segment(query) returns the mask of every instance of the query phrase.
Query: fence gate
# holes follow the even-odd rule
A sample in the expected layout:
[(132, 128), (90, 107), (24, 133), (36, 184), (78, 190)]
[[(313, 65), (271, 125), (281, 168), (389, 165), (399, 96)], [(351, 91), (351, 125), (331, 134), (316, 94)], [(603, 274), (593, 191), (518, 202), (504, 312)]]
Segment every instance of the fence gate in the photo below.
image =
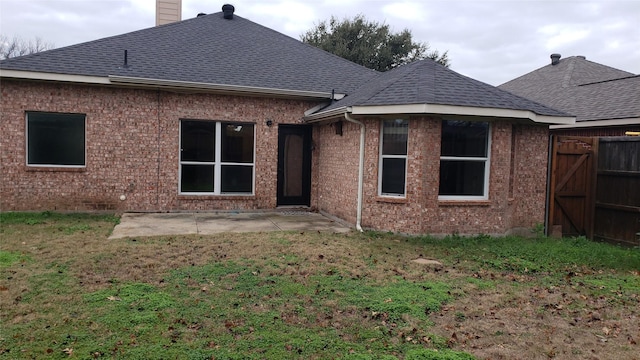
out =
[(591, 239), (593, 235), (594, 201), (596, 178), (595, 166), (598, 150), (598, 139), (587, 137), (554, 136), (553, 139), (549, 213), (548, 223), (552, 226), (561, 226), (563, 236), (575, 236), (584, 235)]
[(640, 137), (603, 137), (599, 139), (596, 194), (595, 198), (594, 239), (634, 246), (640, 246)]

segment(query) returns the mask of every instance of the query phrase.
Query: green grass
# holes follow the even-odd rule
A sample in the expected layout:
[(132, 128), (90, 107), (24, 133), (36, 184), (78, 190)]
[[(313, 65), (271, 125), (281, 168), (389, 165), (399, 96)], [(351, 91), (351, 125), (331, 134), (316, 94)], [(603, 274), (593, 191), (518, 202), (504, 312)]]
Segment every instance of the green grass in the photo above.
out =
[[(96, 221), (105, 221), (115, 224), (119, 223), (119, 217), (112, 214), (69, 213), (60, 213), (48, 211), (42, 212), (0, 212), (0, 224), (5, 225), (14, 224), (37, 225), (41, 224), (63, 222), (61, 223), (71, 222), (78, 223)], [(80, 229), (73, 230), (76, 231), (88, 226), (87, 224), (75, 226)]]
[(507, 271), (519, 273), (552, 273), (584, 267), (591, 269), (611, 269), (619, 271), (636, 271), (640, 269), (640, 249), (619, 247), (604, 243), (594, 242), (582, 237), (557, 239), (544, 237), (527, 239), (512, 237), (492, 237), (484, 235), (472, 237), (463, 237), (455, 236), (438, 239), (430, 237), (417, 237), (410, 240), (423, 245), (433, 251), (434, 247), (451, 262), (462, 261), (469, 261), (494, 270)]
[[(534, 239), (454, 236), (441, 239), (377, 233), (326, 234), (314, 233), (223, 234), (212, 236), (176, 236), (110, 240), (105, 237), (119, 218), (109, 215), (44, 213), (1, 213), (3, 241), (0, 253), (0, 323), (0, 359), (28, 358), (225, 359), (410, 359), (469, 360), (471, 348), (455, 345), (470, 338), (462, 334), (488, 311), (532, 302), (531, 308), (543, 309), (533, 316), (585, 317), (604, 306), (620, 324), (634, 316), (640, 297), (640, 250), (587, 241), (582, 238), (557, 240), (542, 237)], [(416, 257), (432, 257), (444, 263), (444, 269), (433, 269), (409, 262)], [(479, 337), (511, 342), (504, 328), (488, 327), (491, 331)], [(490, 294), (498, 302), (480, 311), (471, 307), (476, 298)], [(449, 315), (451, 320), (446, 330), (434, 328), (434, 319)], [(528, 328), (527, 337), (544, 338), (544, 329)], [(570, 330), (589, 331), (577, 323)], [(450, 341), (451, 332), (458, 332), (458, 341)], [(623, 348), (616, 356), (628, 356)], [(523, 357), (535, 356), (523, 349)], [(465, 308), (456, 306), (466, 299)]]
[(10, 266), (14, 264), (14, 263), (27, 261), (28, 259), (26, 256), (20, 253), (16, 252), (12, 252), (0, 250), (0, 268), (2, 268)]
[[(236, 262), (229, 261), (200, 266), (188, 266), (168, 273), (161, 287), (145, 283), (118, 284), (102, 290), (86, 294), (65, 305), (67, 312), (62, 319), (46, 321), (12, 327), (4, 336), (15, 341), (25, 357), (52, 352), (61, 356), (65, 348), (72, 348), (79, 357), (120, 356), (130, 359), (144, 359), (155, 353), (170, 358), (258, 359), (267, 358), (311, 358), (320, 354), (325, 358), (371, 358), (387, 354), (389, 358), (396, 358), (394, 354), (406, 354), (409, 359), (471, 359), (450, 351), (429, 353), (423, 351), (424, 341), (411, 341), (404, 338), (404, 332), (412, 332), (410, 338), (421, 339), (429, 336), (427, 313), (438, 310), (442, 304), (451, 299), (448, 284), (435, 282), (415, 283), (396, 278), (386, 286), (346, 277), (337, 274), (311, 276), (303, 280), (293, 276), (274, 276), (270, 273), (279, 269), (259, 267), (250, 261)], [(78, 290), (63, 265), (49, 264), (51, 271), (31, 279), (31, 289), (21, 300), (31, 302), (47, 302), (42, 297), (52, 293), (70, 293)], [(337, 320), (346, 315), (353, 321)], [(17, 348), (7, 353), (15, 353)]]

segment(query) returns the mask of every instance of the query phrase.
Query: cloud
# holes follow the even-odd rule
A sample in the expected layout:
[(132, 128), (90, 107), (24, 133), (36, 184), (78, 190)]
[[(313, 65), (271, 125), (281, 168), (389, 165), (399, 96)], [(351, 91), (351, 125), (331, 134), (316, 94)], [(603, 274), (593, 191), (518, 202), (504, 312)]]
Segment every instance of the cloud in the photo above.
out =
[[(300, 35), (320, 22), (334, 16), (343, 19), (362, 14), (370, 20), (388, 24), (394, 31), (411, 30), (414, 40), (429, 43), (432, 49), (449, 52), (453, 69), (471, 77), (497, 85), (548, 64), (550, 52), (559, 52), (564, 56), (583, 55), (590, 60), (635, 73), (640, 73), (640, 0), (545, 0), (523, 1), (487, 0), (289, 0), (229, 0), (236, 8), (236, 14), (297, 39)], [(155, 26), (155, 0), (0, 0), (0, 31), (8, 36), (19, 35), (28, 39), (38, 37), (59, 47)], [(193, 18), (200, 12), (208, 13), (219, 12), (225, 1), (219, 3), (202, 0), (183, 0), (183, 19)]]

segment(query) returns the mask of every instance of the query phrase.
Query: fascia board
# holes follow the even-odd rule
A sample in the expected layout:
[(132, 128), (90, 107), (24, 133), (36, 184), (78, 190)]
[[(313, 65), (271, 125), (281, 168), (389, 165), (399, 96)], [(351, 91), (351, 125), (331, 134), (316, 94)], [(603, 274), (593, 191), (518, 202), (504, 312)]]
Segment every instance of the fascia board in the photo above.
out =
[[(220, 92), (265, 95), (287, 96), (311, 99), (331, 99), (333, 93), (283, 89), (254, 87), (234, 85), (216, 84), (155, 79), (109, 75), (108, 77), (52, 73), (5, 69), (0, 69), (0, 78), (5, 78), (62, 82), (89, 84), (137, 86), (145, 87), (164, 88), (179, 90), (199, 90)], [(333, 98), (338, 99), (343, 98), (345, 94), (338, 94), (334, 93)]]
[(616, 119), (602, 120), (592, 120), (578, 121), (574, 124), (568, 125), (551, 125), (549, 129), (567, 129), (576, 128), (599, 127), (613, 126), (636, 125), (640, 125), (640, 117), (635, 118)]
[(322, 121), (334, 117), (339, 116), (343, 116), (343, 113), (350, 112), (350, 108), (344, 107), (341, 107), (328, 111), (315, 114), (304, 117), (305, 122), (310, 123)]
[(405, 105), (358, 106), (352, 106), (352, 115), (375, 115), (398, 114), (431, 114), (454, 115), (462, 115), (492, 117), (517, 118), (528, 119), (536, 123), (553, 124), (565, 124), (567, 125), (575, 123), (575, 117), (565, 116), (556, 116), (540, 115), (528, 110), (521, 110), (479, 107), (462, 106), (435, 104), (409, 104)]
[[(112, 84), (125, 84), (145, 86), (170, 88), (175, 89), (183, 89), (202, 90), (241, 93), (249, 94), (270, 95), (287, 96), (318, 99), (331, 99), (333, 93), (329, 92), (318, 92), (298, 90), (283, 89), (256, 87), (236, 85), (217, 84), (169, 80), (147, 78), (129, 77), (109, 75), (109, 79)], [(342, 94), (333, 94), (334, 97), (345, 96)]]
[(38, 72), (6, 69), (0, 69), (0, 78), (11, 78), (16, 79), (37, 80), (51, 81), (64, 82), (69, 82), (91, 84), (109, 84), (111, 83), (108, 77), (80, 75), (76, 75), (53, 73)]

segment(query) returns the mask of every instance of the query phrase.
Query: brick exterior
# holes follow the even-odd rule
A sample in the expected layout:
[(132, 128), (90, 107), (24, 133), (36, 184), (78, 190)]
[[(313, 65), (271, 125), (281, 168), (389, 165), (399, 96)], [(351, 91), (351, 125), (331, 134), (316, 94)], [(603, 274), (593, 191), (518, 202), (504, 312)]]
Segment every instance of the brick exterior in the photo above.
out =
[[(3, 80), (0, 146), (0, 210), (100, 210), (133, 211), (224, 210), (272, 209), (276, 207), (278, 124), (299, 124), (305, 111), (317, 104), (309, 101), (207, 94), (191, 94), (152, 90), (7, 80)], [(520, 125), (504, 120), (492, 121), (489, 200), (476, 202), (438, 201), (441, 118), (424, 116), (410, 118), (408, 153), (407, 195), (405, 199), (391, 199), (378, 196), (378, 175), (380, 120), (375, 118), (363, 119), (366, 127), (363, 227), (404, 233), (461, 234), (487, 233), (502, 234), (513, 228), (530, 227), (544, 221), (547, 159), (548, 130), (543, 126)], [(251, 122), (256, 126), (255, 194), (251, 196), (199, 196), (178, 194), (179, 146), (179, 119), (194, 119)], [(360, 130), (359, 125), (343, 121), (343, 136), (336, 134), (334, 123), (314, 124), (313, 134), (311, 206), (354, 224), (356, 220)], [(86, 113), (87, 164), (85, 169), (35, 168), (25, 165), (25, 111)], [(274, 126), (266, 126), (266, 119), (273, 120)]]
[[(509, 121), (499, 120), (491, 123), (491, 146), (489, 199), (485, 201), (438, 201), (441, 119), (437, 117), (411, 117), (409, 127), (409, 132), (406, 199), (398, 199), (378, 196), (378, 179), (380, 119), (363, 119), (367, 129), (366, 136), (365, 169), (362, 224), (363, 228), (414, 234), (422, 233), (437, 234), (479, 234), (503, 234), (517, 228), (532, 228), (535, 224), (544, 222), (548, 144), (548, 130), (545, 126), (517, 125)], [(316, 159), (316, 168), (321, 179), (316, 204), (319, 209), (354, 223), (356, 216), (358, 144), (360, 130), (358, 126), (345, 123), (342, 136), (335, 135), (330, 124), (318, 125), (314, 133), (316, 146), (321, 155)]]
[[(0, 192), (0, 209), (4, 211), (13, 210), (84, 210), (153, 211), (275, 208), (276, 204), (278, 123), (299, 123), (305, 111), (317, 103), (269, 98), (257, 98), (203, 94), (184, 94), (161, 91), (3, 80), (2, 87), (1, 141), (2, 149), (0, 154), (2, 178)], [(179, 141), (179, 119), (195, 119), (251, 122), (256, 124), (255, 196), (196, 196), (178, 195)], [(86, 114), (86, 169), (35, 168), (25, 166), (25, 111), (69, 112)], [(266, 119), (274, 120), (272, 128), (266, 125)], [(118, 200), (122, 194), (127, 197), (125, 201)]]

